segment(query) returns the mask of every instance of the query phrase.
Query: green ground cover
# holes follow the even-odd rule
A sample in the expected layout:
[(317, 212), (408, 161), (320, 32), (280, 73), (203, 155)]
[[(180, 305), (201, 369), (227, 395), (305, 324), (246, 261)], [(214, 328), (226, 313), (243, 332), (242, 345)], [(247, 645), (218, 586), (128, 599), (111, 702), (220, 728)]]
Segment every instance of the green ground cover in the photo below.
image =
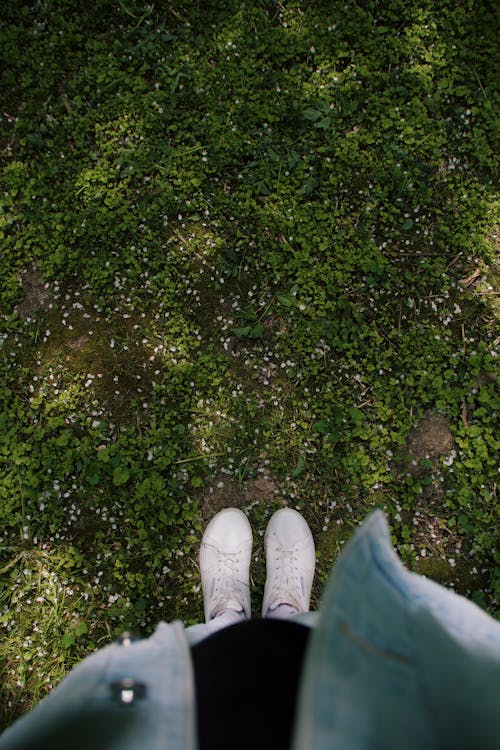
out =
[(77, 0), (9, 2), (0, 23), (2, 89), (0, 231), (2, 336), (0, 340), (0, 645), (4, 725), (39, 700), (77, 661), (127, 628), (146, 635), (158, 620), (180, 617), (190, 624), (203, 618), (196, 555), (203, 524), (219, 508), (235, 504), (247, 512), (256, 532), (253, 576), (256, 613), (264, 578), (262, 535), (269, 515), (285, 503), (302, 511), (313, 529), (319, 555), (313, 604), (317, 605), (330, 565), (355, 526), (373, 507), (385, 508), (397, 549), (406, 563), (496, 612), (498, 586), (495, 416), (499, 407), (495, 378), (498, 211), (495, 190), (498, 169), (496, 21), (492, 3), (423, 0), (286, 2), (96, 0), (83, 9)]

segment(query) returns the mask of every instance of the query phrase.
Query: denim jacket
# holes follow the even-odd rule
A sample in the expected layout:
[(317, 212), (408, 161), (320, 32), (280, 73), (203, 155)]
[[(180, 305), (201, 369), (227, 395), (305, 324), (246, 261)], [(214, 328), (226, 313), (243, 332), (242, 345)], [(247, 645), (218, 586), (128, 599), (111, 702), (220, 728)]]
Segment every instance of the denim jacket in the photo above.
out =
[[(404, 568), (392, 548), (386, 521), (381, 511), (375, 511), (355, 533), (335, 565), (323, 597), (317, 624), (309, 639), (297, 706), (293, 750), (403, 750), (445, 748), (500, 748), (500, 624), (469, 601)], [(199, 625), (185, 629), (180, 622), (159, 625), (152, 637), (138, 642), (124, 638), (83, 660), (44, 701), (10, 727), (0, 738), (0, 750), (26, 750), (30, 748), (104, 748), (112, 750), (196, 750), (196, 713), (190, 645), (209, 634), (209, 626)]]

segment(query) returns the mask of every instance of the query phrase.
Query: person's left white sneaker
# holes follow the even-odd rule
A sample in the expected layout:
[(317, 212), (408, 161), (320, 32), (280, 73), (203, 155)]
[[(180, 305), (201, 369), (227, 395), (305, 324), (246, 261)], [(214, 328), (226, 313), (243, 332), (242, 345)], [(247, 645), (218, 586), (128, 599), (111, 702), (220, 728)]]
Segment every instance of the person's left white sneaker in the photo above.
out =
[(249, 572), (252, 549), (252, 532), (250, 524), (245, 514), (236, 508), (228, 508), (221, 511), (211, 520), (206, 529), (201, 542), (199, 560), (204, 603), (205, 620), (207, 623), (227, 612), (241, 613), (242, 617), (251, 618), (251, 609), (249, 583)]
[(266, 570), (267, 571), (262, 608), (262, 617), (284, 617), (309, 611), (310, 598), (316, 563), (314, 541), (310, 528), (301, 514), (291, 508), (282, 508), (273, 515), (267, 527), (265, 535)]

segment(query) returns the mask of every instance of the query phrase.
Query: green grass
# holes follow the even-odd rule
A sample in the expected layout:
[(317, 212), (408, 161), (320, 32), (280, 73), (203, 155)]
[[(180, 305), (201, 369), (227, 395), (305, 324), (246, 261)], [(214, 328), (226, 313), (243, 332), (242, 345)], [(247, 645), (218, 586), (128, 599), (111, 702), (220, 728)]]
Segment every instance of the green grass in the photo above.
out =
[(495, 19), (491, 5), (468, 2), (215, 2), (94, 2), (86, 10), (70, 0), (47, 0), (42, 3), (10, 3), (0, 23), (2, 67), (0, 233), (2, 267), (0, 365), (0, 615), (4, 725), (38, 701), (79, 660), (126, 628), (147, 635), (160, 618), (197, 622), (202, 616), (196, 553), (204, 522), (221, 507), (235, 504), (247, 511), (255, 530), (255, 612), (264, 577), (262, 535), (270, 514), (284, 503), (300, 509), (312, 526), (318, 549), (315, 607), (331, 564), (353, 529), (373, 507), (385, 508), (397, 548), (407, 565), (461, 592), (495, 613), (498, 605), (496, 381), (498, 165)]

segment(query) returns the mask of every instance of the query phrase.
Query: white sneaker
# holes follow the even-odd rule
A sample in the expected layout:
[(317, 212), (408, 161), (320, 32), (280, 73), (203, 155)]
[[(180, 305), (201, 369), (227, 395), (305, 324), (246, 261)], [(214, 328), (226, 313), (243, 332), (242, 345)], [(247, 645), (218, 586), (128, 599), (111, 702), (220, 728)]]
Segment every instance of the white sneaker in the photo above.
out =
[(303, 613), (309, 611), (310, 597), (316, 562), (314, 541), (309, 526), (301, 514), (291, 508), (282, 508), (274, 514), (268, 524), (265, 535), (266, 567), (267, 571), (262, 610), (262, 617), (273, 616), (273, 612), (281, 607), (288, 613)]
[(228, 508), (221, 511), (210, 521), (203, 535), (200, 550), (200, 569), (204, 603), (205, 621), (208, 622), (218, 615), (229, 610), (243, 613), (249, 619), (251, 615), (249, 584), (249, 572), (252, 548), (252, 532), (250, 524), (245, 514), (236, 508)]

